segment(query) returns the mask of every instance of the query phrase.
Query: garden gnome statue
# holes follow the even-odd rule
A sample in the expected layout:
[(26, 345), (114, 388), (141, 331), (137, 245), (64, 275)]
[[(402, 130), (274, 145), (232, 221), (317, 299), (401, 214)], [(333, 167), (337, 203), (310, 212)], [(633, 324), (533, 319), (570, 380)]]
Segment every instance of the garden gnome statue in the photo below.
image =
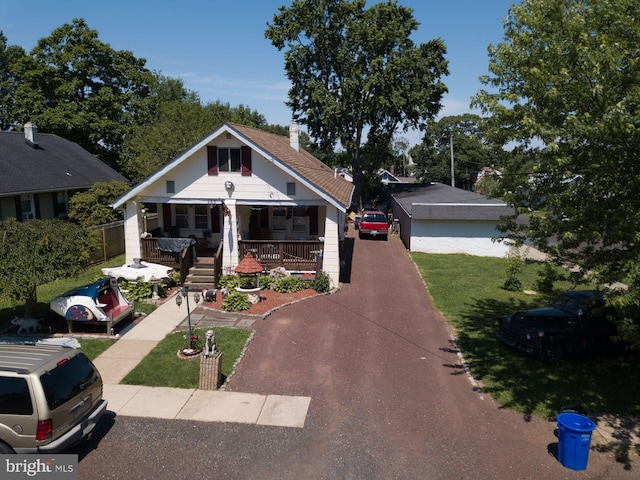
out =
[(208, 330), (206, 333), (206, 338), (204, 355), (208, 357), (210, 356), (214, 356), (215, 354), (216, 349), (215, 338), (215, 334), (213, 330)]

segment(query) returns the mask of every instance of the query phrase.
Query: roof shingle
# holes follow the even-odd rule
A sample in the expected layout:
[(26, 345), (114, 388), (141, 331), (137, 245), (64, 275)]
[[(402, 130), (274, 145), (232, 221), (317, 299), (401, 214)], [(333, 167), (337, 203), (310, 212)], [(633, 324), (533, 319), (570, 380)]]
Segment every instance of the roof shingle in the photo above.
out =
[(5, 196), (30, 193), (60, 191), (90, 188), (95, 182), (108, 182), (114, 180), (127, 181), (127, 179), (77, 144), (53, 134), (38, 133), (38, 145), (36, 149), (26, 142), (24, 133), (1, 131), (0, 137), (0, 196)]

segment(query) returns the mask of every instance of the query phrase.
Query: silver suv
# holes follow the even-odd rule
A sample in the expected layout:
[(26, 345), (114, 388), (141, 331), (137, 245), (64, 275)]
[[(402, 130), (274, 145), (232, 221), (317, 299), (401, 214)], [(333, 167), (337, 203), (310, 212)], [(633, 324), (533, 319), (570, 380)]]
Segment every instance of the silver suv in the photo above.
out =
[(106, 409), (107, 403), (102, 397), (102, 379), (91, 361), (79, 350), (60, 346), (24, 344), (0, 344), (0, 454), (21, 453), (55, 453), (66, 449), (89, 435)]

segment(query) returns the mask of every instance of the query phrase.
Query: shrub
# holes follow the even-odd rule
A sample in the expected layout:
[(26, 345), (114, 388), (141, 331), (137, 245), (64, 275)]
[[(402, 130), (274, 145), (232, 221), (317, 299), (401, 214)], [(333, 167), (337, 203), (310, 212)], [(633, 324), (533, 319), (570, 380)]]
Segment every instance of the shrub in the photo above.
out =
[(522, 290), (522, 282), (516, 277), (522, 272), (525, 262), (523, 256), (517, 247), (511, 247), (505, 263), (505, 271), (507, 278), (503, 285), (503, 289), (510, 291), (518, 291)]
[(251, 303), (247, 294), (238, 292), (236, 292), (226, 296), (222, 304), (222, 309), (226, 311), (240, 311), (249, 309), (251, 307)]
[(291, 276), (288, 276), (277, 280), (274, 286), (274, 291), (281, 293), (293, 293), (305, 289), (305, 286), (303, 282)]
[(174, 270), (172, 275), (170, 278), (169, 284), (170, 286), (181, 285), (181, 275), (179, 270)]
[(218, 281), (218, 287), (221, 288), (226, 288), (229, 290), (231, 290), (238, 286), (238, 277), (235, 275), (231, 275), (227, 274), (229, 275), (222, 275)]
[(264, 290), (266, 289), (270, 289), (275, 281), (271, 276), (266, 275), (262, 275), (259, 279), (259, 284), (260, 288)]
[(560, 273), (559, 269), (549, 262), (545, 262), (542, 269), (537, 272), (539, 278), (536, 282), (536, 290), (542, 293), (547, 294), (552, 294), (554, 289), (554, 285), (556, 281), (566, 280), (562, 274)]
[(119, 284), (124, 296), (130, 301), (140, 301), (152, 298), (153, 294), (153, 287), (151, 283), (142, 281), (134, 282), (121, 281)]
[(321, 271), (316, 273), (316, 278), (312, 285), (312, 288), (319, 293), (326, 293), (330, 291), (330, 278), (326, 272)]

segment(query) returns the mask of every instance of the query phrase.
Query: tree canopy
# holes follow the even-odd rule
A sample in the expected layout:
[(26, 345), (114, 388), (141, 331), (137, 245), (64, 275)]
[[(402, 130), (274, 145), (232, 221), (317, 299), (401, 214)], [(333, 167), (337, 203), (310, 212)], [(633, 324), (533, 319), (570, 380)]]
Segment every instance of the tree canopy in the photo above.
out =
[(13, 217), (0, 222), (0, 284), (0, 293), (16, 300), (26, 300), (25, 317), (33, 317), (37, 300), (36, 287), (63, 277), (69, 277), (78, 273), (89, 261), (93, 240), (84, 229), (67, 221), (59, 220), (34, 220), (26, 222), (19, 222)]
[(432, 122), (427, 126), (422, 144), (414, 146), (411, 151), (411, 155), (415, 163), (416, 175), (419, 180), (425, 182), (439, 182), (451, 185), (451, 146), (453, 142), (454, 178), (456, 187), (471, 190), (476, 179), (477, 173), (484, 167), (498, 164), (502, 161), (500, 149), (491, 147), (485, 140), (480, 117), (473, 114), (465, 114), (456, 116), (447, 116), (436, 122)]
[[(587, 274), (601, 284), (619, 281), (629, 283), (630, 288), (622, 302), (639, 298), (640, 218), (640, 196), (636, 193), (640, 173), (640, 49), (640, 4), (635, 0), (524, 0), (518, 5), (512, 5), (504, 29), (504, 41), (489, 48), (489, 74), (481, 80), (488, 88), (478, 92), (473, 102), (486, 114), (491, 133), (504, 144), (514, 142), (522, 151), (537, 149), (537, 162), (532, 170), (521, 164), (522, 156), (515, 156), (508, 166), (505, 187), (510, 193), (508, 200), (522, 212), (532, 209), (529, 224), (520, 228), (514, 223), (505, 226), (519, 241), (527, 237), (556, 260), (580, 267), (579, 276)], [(632, 321), (626, 333), (638, 335), (638, 324)]]
[(227, 103), (215, 102), (203, 105), (198, 95), (194, 92), (187, 90), (181, 80), (158, 75), (152, 85), (152, 91), (149, 101), (149, 109), (144, 120), (131, 128), (131, 132), (124, 142), (123, 153), (120, 160), (120, 169), (132, 182), (139, 182), (166, 164), (189, 147), (210, 133), (215, 128), (226, 121), (230, 121), (258, 128), (268, 128), (265, 117), (243, 105), (232, 107)]
[(409, 37), (419, 26), (410, 9), (392, 1), (376, 3), (366, 10), (366, 0), (294, 0), (289, 7), (281, 6), (264, 35), (280, 50), (285, 49), (285, 69), (292, 84), (287, 104), (300, 122), (307, 125), (310, 135), (320, 150), (332, 150), (339, 143), (351, 158), (355, 186), (354, 203), (358, 210), (361, 205), (361, 188), (366, 167), (360, 148), (367, 143), (372, 151), (387, 150), (397, 128), (420, 128), (441, 109), (441, 97), (447, 90), (440, 78), (448, 74), (448, 64), (444, 56), (447, 50), (440, 38), (417, 46)]
[(138, 121), (145, 108), (153, 73), (145, 68), (146, 60), (137, 58), (129, 51), (117, 51), (99, 40), (97, 31), (90, 29), (83, 19), (74, 19), (71, 24), (66, 24), (54, 30), (49, 37), (40, 39), (35, 47), (29, 54), (15, 58), (15, 49), (9, 66), (12, 82), (8, 90), (9, 98), (2, 100), (3, 107), (9, 108), (7, 124), (22, 125), (28, 121), (36, 123), (43, 132), (54, 133), (78, 144), (114, 167), (121, 151), (123, 142), (131, 126)]
[(21, 58), (25, 56), (25, 50), (21, 47), (7, 44), (7, 39), (0, 30), (0, 130), (7, 130), (12, 124), (12, 99), (14, 95), (16, 81), (11, 70), (12, 65), (16, 63)]

